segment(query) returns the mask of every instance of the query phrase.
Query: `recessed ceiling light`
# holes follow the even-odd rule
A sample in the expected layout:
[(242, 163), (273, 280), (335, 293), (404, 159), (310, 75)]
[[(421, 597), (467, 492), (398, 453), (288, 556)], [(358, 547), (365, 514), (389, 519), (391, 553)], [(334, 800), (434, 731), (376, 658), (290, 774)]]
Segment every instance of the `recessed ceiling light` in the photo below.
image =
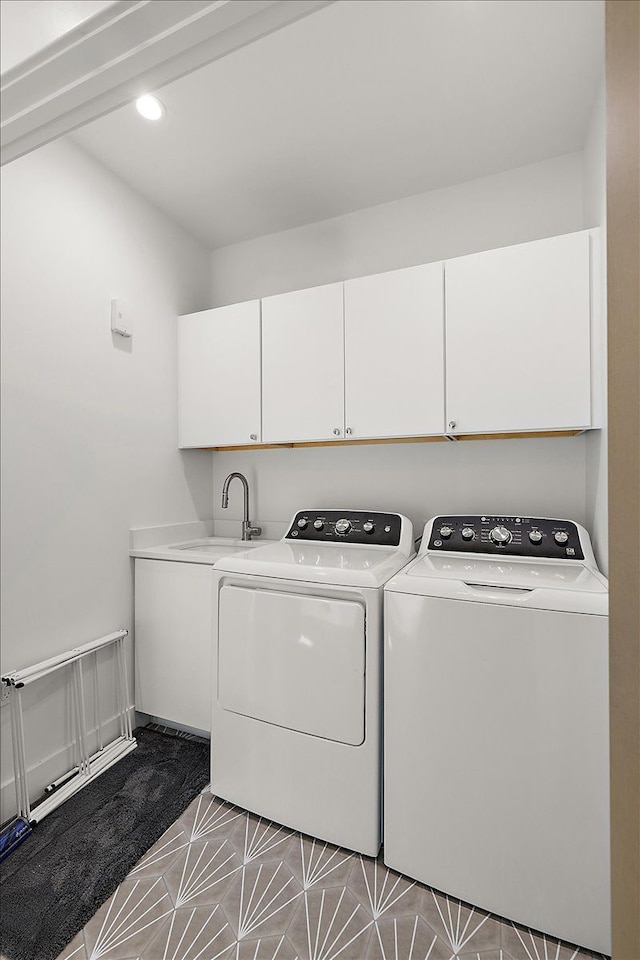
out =
[(152, 120), (158, 120), (165, 116), (166, 109), (163, 103), (154, 95), (146, 94), (137, 99), (135, 104), (138, 111), (145, 119)]

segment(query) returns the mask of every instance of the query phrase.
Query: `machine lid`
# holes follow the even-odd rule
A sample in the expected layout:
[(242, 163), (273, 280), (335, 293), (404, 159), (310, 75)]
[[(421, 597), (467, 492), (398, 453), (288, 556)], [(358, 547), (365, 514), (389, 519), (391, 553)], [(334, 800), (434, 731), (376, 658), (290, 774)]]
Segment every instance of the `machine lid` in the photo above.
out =
[(215, 563), (215, 570), (296, 581), (367, 587), (380, 587), (406, 564), (409, 558), (396, 548), (370, 547), (347, 544), (282, 541), (223, 558)]
[(427, 554), (419, 557), (410, 564), (385, 587), (391, 591), (422, 596), (520, 606), (530, 608), (607, 615), (608, 591), (606, 581), (600, 574), (581, 563), (532, 561), (526, 558), (497, 560), (490, 558), (436, 554)]
[(499, 560), (469, 556), (435, 555), (429, 554), (419, 559), (405, 574), (410, 577), (423, 578), (456, 579), (468, 583), (495, 585), (502, 587), (533, 589), (539, 588), (601, 593), (607, 593), (606, 584), (582, 563), (535, 562), (526, 558), (520, 559), (507, 558)]

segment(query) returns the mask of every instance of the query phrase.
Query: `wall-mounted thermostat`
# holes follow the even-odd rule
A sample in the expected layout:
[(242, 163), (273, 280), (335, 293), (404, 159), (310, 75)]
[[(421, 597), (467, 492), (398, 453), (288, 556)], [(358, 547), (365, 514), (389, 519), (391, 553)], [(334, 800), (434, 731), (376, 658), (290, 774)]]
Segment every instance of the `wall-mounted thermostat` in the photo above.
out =
[(128, 304), (124, 301), (120, 299), (111, 299), (111, 332), (126, 338), (132, 337), (133, 333), (133, 321)]

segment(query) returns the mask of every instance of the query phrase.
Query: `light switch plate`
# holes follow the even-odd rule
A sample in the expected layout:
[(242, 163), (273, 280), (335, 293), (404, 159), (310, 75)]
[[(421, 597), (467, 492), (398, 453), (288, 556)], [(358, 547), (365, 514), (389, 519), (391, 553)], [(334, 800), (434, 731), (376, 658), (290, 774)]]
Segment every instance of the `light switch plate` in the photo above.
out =
[(111, 332), (126, 338), (132, 337), (133, 333), (133, 321), (128, 304), (124, 301), (120, 299), (111, 299)]

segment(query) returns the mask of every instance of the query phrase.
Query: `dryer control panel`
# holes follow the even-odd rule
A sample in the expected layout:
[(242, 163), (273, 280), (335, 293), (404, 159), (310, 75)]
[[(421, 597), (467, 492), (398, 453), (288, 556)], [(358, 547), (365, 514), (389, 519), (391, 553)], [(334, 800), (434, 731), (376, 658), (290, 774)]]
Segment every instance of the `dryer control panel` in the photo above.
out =
[(311, 511), (298, 511), (285, 537), (300, 540), (321, 542), (346, 542), (354, 544), (392, 546), (398, 546), (400, 542), (402, 522), (401, 516), (397, 514), (359, 511), (315, 510)]
[(428, 550), (487, 554), (496, 556), (539, 557), (554, 559), (585, 560), (577, 527), (572, 521), (557, 519), (481, 515), (438, 516), (433, 522), (428, 545)]

